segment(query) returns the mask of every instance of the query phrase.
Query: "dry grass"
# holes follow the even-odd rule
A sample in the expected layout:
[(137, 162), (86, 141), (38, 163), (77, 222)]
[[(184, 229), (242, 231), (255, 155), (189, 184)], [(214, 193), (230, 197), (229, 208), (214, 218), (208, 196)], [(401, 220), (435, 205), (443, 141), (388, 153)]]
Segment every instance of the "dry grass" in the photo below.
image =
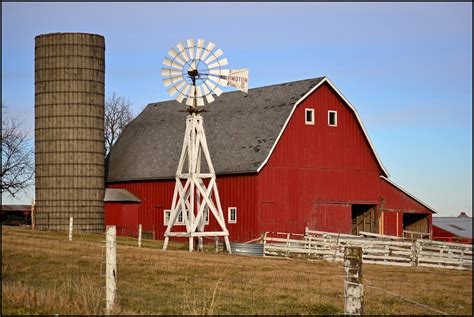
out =
[[(211, 253), (189, 253), (178, 249), (186, 249), (186, 245), (170, 244), (174, 250), (163, 252), (159, 241), (144, 241), (145, 248), (137, 249), (135, 239), (118, 238), (118, 306), (114, 313), (137, 314), (194, 314), (198, 315), (229, 314), (343, 314), (343, 285), (341, 264), (300, 259), (258, 258)], [(100, 235), (75, 234), (73, 242), (67, 241), (67, 233), (36, 232), (28, 229), (3, 227), (2, 238), (3, 261), (2, 266), (2, 314), (99, 314), (103, 312), (104, 302), (104, 278), (101, 274), (104, 248), (104, 237)], [(472, 315), (472, 273), (444, 270), (365, 265), (363, 271), (366, 280), (365, 295), (365, 313), (370, 314), (432, 314), (436, 312), (402, 300), (397, 296), (387, 294), (382, 289), (424, 304), (446, 313)], [(371, 284), (380, 289), (368, 288)]]

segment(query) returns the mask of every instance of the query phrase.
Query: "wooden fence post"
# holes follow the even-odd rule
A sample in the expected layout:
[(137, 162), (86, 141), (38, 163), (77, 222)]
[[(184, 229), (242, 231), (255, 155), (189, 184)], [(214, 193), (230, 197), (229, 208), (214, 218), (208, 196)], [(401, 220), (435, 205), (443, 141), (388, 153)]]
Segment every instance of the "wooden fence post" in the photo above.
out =
[(138, 247), (142, 247), (142, 224), (139, 224), (138, 227)]
[(344, 252), (344, 300), (345, 298), (344, 307), (344, 313), (350, 315), (363, 315), (363, 300), (362, 267), (362, 256), (363, 252), (361, 247), (346, 246)]
[(116, 267), (116, 226), (107, 226), (106, 239), (106, 312), (110, 313), (113, 308), (115, 303), (116, 291), (117, 265)]
[(70, 217), (69, 228), (69, 241), (72, 241), (73, 235), (73, 217)]

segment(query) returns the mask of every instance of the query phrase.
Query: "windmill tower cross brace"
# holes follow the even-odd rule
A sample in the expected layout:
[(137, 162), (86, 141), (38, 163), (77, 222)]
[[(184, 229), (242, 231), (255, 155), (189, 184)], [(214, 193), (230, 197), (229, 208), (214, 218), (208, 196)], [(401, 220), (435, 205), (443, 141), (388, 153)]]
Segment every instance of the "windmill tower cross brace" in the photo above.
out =
[[(172, 95), (178, 92), (177, 101), (181, 102), (187, 97), (186, 103), (190, 107), (186, 110), (188, 113), (182, 150), (175, 177), (176, 181), (173, 195), (170, 215), (165, 233), (163, 249), (167, 249), (170, 237), (187, 237), (189, 241), (189, 251), (194, 250), (194, 238), (198, 238), (199, 247), (202, 251), (203, 237), (214, 237), (223, 236), (227, 251), (230, 252), (229, 234), (225, 222), (218, 191), (215, 172), (210, 156), (205, 135), (202, 116), (200, 114), (203, 110), (197, 107), (204, 105), (204, 96), (208, 103), (214, 101), (212, 93), (219, 95), (223, 92), (216, 86), (229, 84), (246, 92), (248, 86), (242, 87), (242, 82), (240, 77), (245, 76), (245, 83), (248, 83), (248, 70), (231, 71), (220, 68), (227, 64), (227, 59), (218, 60), (224, 53), (220, 50), (213, 51), (215, 45), (211, 42), (204, 48), (204, 40), (200, 39), (195, 47), (194, 40), (187, 40), (187, 47), (181, 42), (177, 44), (178, 52), (172, 48), (168, 53), (174, 59), (170, 60), (165, 56), (164, 65), (171, 68), (162, 68), (162, 75), (170, 77), (163, 80), (165, 86), (170, 84), (174, 85), (167, 91)], [(206, 218), (212, 215), (216, 219), (221, 231), (205, 232)], [(178, 219), (180, 214), (186, 227), (186, 232), (171, 232)], [(208, 173), (200, 171), (204, 162), (208, 168)], [(201, 63), (205, 66), (205, 70), (198, 70)], [(195, 85), (198, 79), (203, 82), (200, 86)], [(185, 82), (186, 77), (190, 80), (190, 84)], [(184, 169), (187, 161), (187, 171)], [(234, 75), (231, 79), (230, 74)]]

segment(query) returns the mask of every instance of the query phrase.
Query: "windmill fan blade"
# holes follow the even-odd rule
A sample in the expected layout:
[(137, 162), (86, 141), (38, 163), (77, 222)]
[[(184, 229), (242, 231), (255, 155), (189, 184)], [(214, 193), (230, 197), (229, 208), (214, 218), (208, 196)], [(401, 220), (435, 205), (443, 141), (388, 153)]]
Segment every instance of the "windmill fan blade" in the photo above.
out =
[(172, 84), (176, 84), (184, 80), (181, 75), (179, 76), (172, 77), (168, 78), (165, 78), (162, 80), (165, 87), (170, 85)]
[(214, 76), (210, 75), (209, 74), (208, 79), (216, 83), (217, 84), (224, 86), (227, 86), (227, 82), (228, 83), (226, 79), (221, 78)]
[(197, 104), (197, 106), (204, 106), (204, 101), (202, 97), (198, 97), (196, 98)]
[(228, 60), (225, 58), (223, 59), (215, 62), (210, 65), (208, 65), (209, 70), (210, 69), (218, 67), (220, 67), (224, 66), (228, 64)]
[(191, 60), (194, 59), (194, 39), (189, 39), (188, 41), (187, 39), (187, 44), (190, 58)]
[(205, 60), (203, 61), (207, 64), (205, 65), (208, 65), (212, 62), (217, 58), (213, 53), (212, 55), (211, 55)]
[(203, 61), (208, 65), (212, 62), (220, 57), (224, 54), (222, 50), (220, 49), (216, 50), (207, 60)]
[(184, 95), (180, 93), (180, 94), (174, 99), (180, 103), (182, 103), (182, 101), (183, 101), (185, 97)]
[(217, 89), (218, 83), (216, 82), (212, 82), (214, 81), (209, 80), (209, 77), (204, 83), (206, 87), (207, 89), (208, 87), (209, 92), (207, 93), (211, 94), (215, 89), (216, 87)]
[(186, 105), (193, 106), (194, 104), (194, 99), (196, 98), (192, 97), (188, 97), (186, 101)]
[(197, 48), (196, 56), (195, 58), (199, 60), (201, 57), (201, 56), (204, 46), (205, 41), (202, 39), (198, 39)]
[(164, 76), (177, 76), (182, 75), (182, 72), (179, 70), (168, 68), (162, 68), (161, 71), (161, 75)]
[(211, 75), (219, 76), (222, 75), (221, 69), (210, 69), (209, 72), (210, 76)]
[(186, 97), (191, 96), (189, 93), (192, 89), (192, 85), (186, 83), (182, 89), (182, 94), (186, 96)]
[(202, 89), (204, 93), (204, 95), (208, 103), (215, 101), (215, 100), (210, 91), (206, 83), (207, 82), (203, 82), (201, 86)]
[(181, 70), (180, 69), (183, 67), (177, 63), (176, 60), (172, 60), (167, 57), (165, 57), (163, 61), (163, 65), (173, 68)]
[(220, 96), (222, 94), (222, 90), (218, 87), (217, 86), (214, 90), (214, 93), (218, 96)]
[(218, 58), (224, 54), (222, 50), (221, 49), (217, 49), (219, 50), (216, 50), (214, 54), (216, 57), (217, 58)]
[(185, 62), (179, 55), (174, 48), (172, 48), (168, 51), (168, 55), (170, 55), (178, 64), (183, 65), (185, 64)]
[(211, 42), (210, 41), (204, 51), (203, 56), (202, 54), (201, 60), (205, 60), (206, 58), (212, 51), (215, 46), (215, 44)]
[(180, 41), (177, 45), (177, 47), (179, 51), (180, 56), (183, 57), (184, 61), (186, 62), (190, 59), (187, 54), (186, 51), (184, 44), (181, 42)]
[(203, 96), (209, 95), (210, 93), (210, 91), (206, 83), (207, 82), (204, 82), (201, 84), (201, 88), (203, 92)]
[(212, 95), (213, 94), (208, 94), (210, 95), (206, 95), (205, 97), (208, 103), (211, 103), (216, 100), (215, 99)]
[(183, 81), (179, 82), (177, 82), (177, 85), (174, 85), (167, 90), (167, 93), (171, 96), (172, 96), (177, 92), (179, 92), (184, 85), (185, 83), (184, 79)]
[(200, 48), (204, 48), (205, 40), (203, 39), (198, 39), (197, 47)]
[(210, 69), (209, 72), (210, 75), (214, 75), (218, 77), (222, 76), (225, 77), (229, 76), (230, 72), (231, 71), (227, 69), (215, 68), (214, 69)]
[(203, 96), (202, 91), (201, 85), (197, 85), (199, 86), (196, 86), (196, 97), (201, 97)]

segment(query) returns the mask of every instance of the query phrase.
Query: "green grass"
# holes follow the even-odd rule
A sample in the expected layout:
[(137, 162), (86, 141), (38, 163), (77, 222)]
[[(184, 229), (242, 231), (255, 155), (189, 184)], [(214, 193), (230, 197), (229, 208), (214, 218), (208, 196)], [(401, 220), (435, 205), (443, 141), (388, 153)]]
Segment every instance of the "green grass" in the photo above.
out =
[[(187, 244), (171, 243), (168, 251), (162, 251), (162, 241), (145, 240), (142, 248), (137, 248), (137, 239), (117, 237), (118, 287), (116, 314), (343, 314), (343, 283), (341, 263), (296, 259), (262, 258), (213, 253), (213, 245), (208, 245), (205, 253), (187, 252)], [(75, 233), (72, 243), (67, 240), (67, 232), (39, 232), (26, 228), (2, 227), (2, 249), (3, 253), (2, 270), (2, 314), (102, 314), (105, 305), (104, 298), (104, 235)], [(363, 266), (363, 275), (373, 285), (450, 314), (472, 315), (472, 273), (459, 271), (368, 265)], [(377, 289), (365, 287), (365, 314), (434, 314), (428, 309), (417, 306)]]

